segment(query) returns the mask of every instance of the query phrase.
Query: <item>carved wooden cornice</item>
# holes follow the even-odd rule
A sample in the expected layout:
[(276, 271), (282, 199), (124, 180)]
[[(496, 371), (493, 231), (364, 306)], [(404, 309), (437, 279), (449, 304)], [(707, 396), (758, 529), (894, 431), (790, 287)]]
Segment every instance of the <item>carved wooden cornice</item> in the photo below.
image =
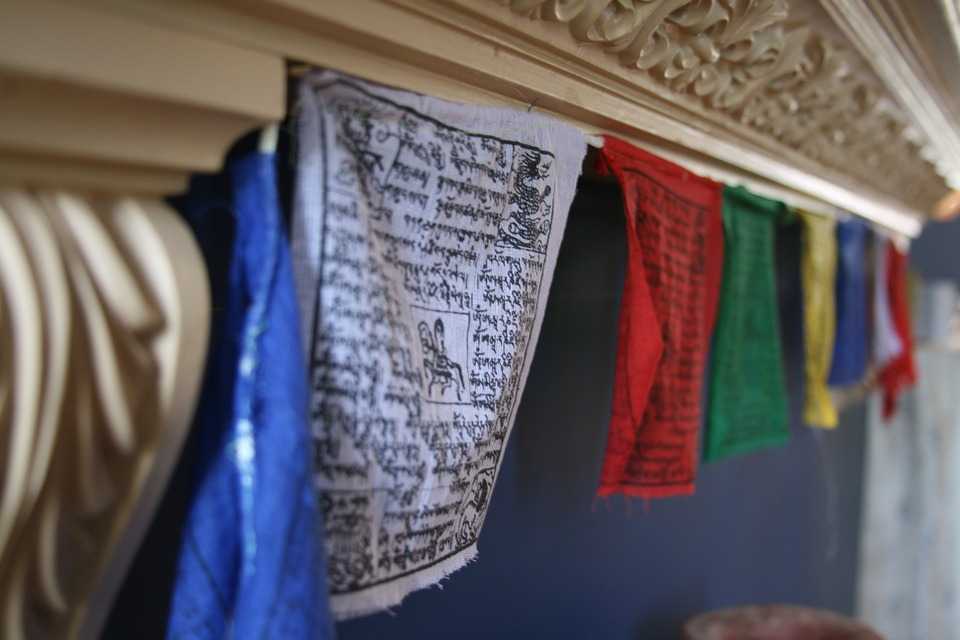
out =
[[(649, 78), (678, 99), (691, 99), (769, 138), (771, 150), (780, 144), (818, 163), (847, 174), (896, 199), (928, 209), (945, 190), (944, 182), (928, 159), (935, 155), (931, 139), (922, 128), (913, 125), (910, 117), (883, 84), (876, 79), (856, 50), (820, 33), (813, 24), (791, 21), (791, 6), (786, 0), (496, 0), (518, 15), (567, 25), (570, 36), (583, 45), (600, 47), (619, 64)], [(860, 4), (838, 0), (828, 3), (850, 7)]]
[[(956, 0), (941, 0), (943, 13), (938, 13), (934, 2), (910, 2), (903, 0), (874, 0), (870, 3), (852, 2), (845, 0), (820, 0), (822, 5), (842, 31), (849, 42), (860, 51), (889, 91), (904, 108), (904, 112), (920, 133), (916, 139), (922, 144), (921, 155), (934, 165), (938, 174), (955, 190), (960, 187), (960, 106), (949, 88), (936, 69), (943, 60), (931, 46), (938, 36), (947, 41), (947, 34), (956, 27)], [(954, 48), (943, 72), (955, 76), (959, 49)], [(931, 33), (930, 26), (944, 33)], [(925, 20), (926, 24), (919, 24), (917, 20)], [(953, 84), (954, 92), (960, 84)]]
[(814, 199), (825, 214), (840, 206), (898, 234), (916, 236), (931, 205), (947, 189), (923, 155), (924, 137), (825, 13), (811, 0), (786, 4), (781, 0), (357, 0), (319, 3), (313, 0), (87, 0), (88, 7), (220, 42), (345, 71), (371, 80), (460, 101), (510, 105), (547, 112), (579, 125), (588, 132), (610, 132), (691, 167), (710, 167), (708, 175), (741, 181), (798, 206)]
[[(27, 37), (29, 29), (9, 29), (13, 37), (0, 45), (0, 62), (45, 48), (48, 65), (27, 69), (17, 93), (24, 95), (20, 120), (37, 124), (38, 105), (64, 100), (59, 88), (31, 86), (36, 74), (71, 74), (69, 45), (104, 31), (123, 31), (139, 20), (137, 32), (164, 29), (171, 40), (169, 51), (188, 51), (177, 62), (186, 66), (193, 51), (250, 58), (246, 63), (230, 66), (226, 77), (199, 80), (214, 100), (192, 105), (181, 116), (197, 133), (160, 143), (140, 130), (136, 136), (167, 154), (189, 156), (176, 143), (201, 137), (220, 139), (269, 113), (275, 86), (255, 95), (236, 94), (240, 110), (229, 107), (230, 89), (246, 73), (264, 73), (262, 53), (326, 65), (376, 80), (453, 98), (525, 104), (581, 123), (588, 129), (613, 132), (638, 142), (673, 145), (756, 177), (864, 215), (910, 236), (919, 230), (917, 221), (946, 190), (943, 177), (958, 178), (960, 136), (955, 117), (940, 105), (921, 76), (922, 65), (897, 63), (892, 53), (899, 46), (890, 25), (891, 8), (908, 0), (878, 0), (879, 4), (820, 0), (827, 12), (811, 0), (354, 0), (348, 3), (317, 3), (310, 0), (265, 0), (256, 3), (234, 0), (88, 0), (80, 10), (74, 3), (42, 1), (38, 6), (60, 5), (56, 12), (98, 13), (109, 27), (90, 28), (92, 21), (45, 42)], [(158, 57), (136, 76), (158, 83), (160, 94), (120, 73), (125, 98), (143, 101), (143, 117), (149, 120), (175, 66)], [(17, 151), (33, 133), (28, 126), (10, 126), (0, 136), (0, 168), (9, 173), (41, 170), (39, 158)], [(63, 137), (51, 117), (51, 125), (38, 128), (68, 155), (101, 148), (95, 126)], [(137, 150), (130, 150), (96, 159), (130, 173), (145, 169)], [(88, 92), (74, 101), (78, 116), (89, 119), (106, 103)], [(159, 160), (151, 177), (171, 183), (162, 173), (185, 162)], [(15, 82), (17, 74), (7, 74), (0, 64), (0, 81)], [(74, 66), (81, 67), (97, 60), (81, 55)], [(110, 126), (129, 139), (118, 117)], [(158, 134), (165, 129), (157, 122), (144, 130)], [(195, 167), (211, 161), (193, 153)], [(115, 89), (83, 81), (84, 88)], [(181, 94), (172, 103), (186, 105)], [(856, 13), (856, 22), (841, 18)]]

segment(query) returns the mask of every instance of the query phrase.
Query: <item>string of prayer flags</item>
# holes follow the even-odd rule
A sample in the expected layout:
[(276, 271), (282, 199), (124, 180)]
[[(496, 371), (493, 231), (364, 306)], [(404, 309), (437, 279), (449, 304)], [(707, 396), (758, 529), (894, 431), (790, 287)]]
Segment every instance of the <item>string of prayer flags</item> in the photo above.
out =
[(408, 592), (434, 584), (473, 558), (507, 439), (512, 428), (540, 330), (560, 243), (586, 148), (585, 139), (576, 128), (543, 117), (507, 109), (462, 105), (377, 86), (328, 71), (304, 78), (299, 99), (299, 145), (298, 182), (293, 224), (299, 293), (309, 354), (316, 479), (328, 529), (329, 577), (334, 615), (343, 618), (397, 605)]
[(618, 493), (647, 498), (693, 493), (698, 455), (702, 381), (721, 281), (723, 254), (720, 185), (616, 139), (607, 137), (598, 159), (598, 171), (615, 175), (622, 189), (626, 219), (628, 261), (619, 321), (619, 337), (612, 413), (599, 495)]
[(907, 255), (897, 249), (892, 241), (885, 239), (884, 246), (878, 246), (878, 253), (885, 255), (883, 281), (878, 273), (876, 298), (885, 300), (893, 330), (900, 347), (899, 352), (883, 354), (888, 358), (877, 362), (879, 370), (878, 379), (883, 392), (883, 417), (888, 420), (896, 413), (898, 395), (906, 388), (916, 383), (917, 377), (916, 368), (914, 359), (909, 297), (907, 289)]
[(803, 224), (803, 247), (801, 261), (801, 273), (803, 292), (805, 372), (804, 420), (808, 425), (825, 428), (835, 428), (838, 423), (838, 417), (827, 384), (833, 354), (836, 323), (835, 287), (838, 259), (837, 254), (836, 223), (834, 219), (802, 211), (797, 211)]
[(775, 273), (775, 231), (777, 223), (786, 220), (789, 214), (783, 203), (758, 196), (741, 187), (726, 187), (723, 191), (723, 221), (725, 233), (723, 280), (713, 345), (707, 426), (705, 436), (704, 459), (708, 461), (783, 443), (788, 439), (788, 412), (780, 338)]
[(868, 359), (868, 315), (867, 308), (868, 292), (865, 265), (867, 240), (871, 232), (866, 224), (858, 219), (852, 218), (837, 222), (836, 231), (838, 251), (838, 260), (836, 282), (836, 336), (828, 381), (829, 385), (842, 387), (859, 383), (866, 374)]

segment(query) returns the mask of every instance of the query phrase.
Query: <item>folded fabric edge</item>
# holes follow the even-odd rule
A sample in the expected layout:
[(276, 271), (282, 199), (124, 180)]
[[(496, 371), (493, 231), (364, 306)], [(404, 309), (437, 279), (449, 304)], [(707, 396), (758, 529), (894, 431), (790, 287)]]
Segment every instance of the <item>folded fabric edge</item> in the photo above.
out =
[(476, 559), (478, 554), (477, 543), (473, 544), (450, 557), (431, 566), (417, 570), (409, 575), (381, 584), (347, 594), (331, 594), (330, 603), (334, 617), (340, 621), (380, 612), (399, 605), (406, 596), (416, 591), (433, 586), (442, 587), (441, 581), (453, 573)]

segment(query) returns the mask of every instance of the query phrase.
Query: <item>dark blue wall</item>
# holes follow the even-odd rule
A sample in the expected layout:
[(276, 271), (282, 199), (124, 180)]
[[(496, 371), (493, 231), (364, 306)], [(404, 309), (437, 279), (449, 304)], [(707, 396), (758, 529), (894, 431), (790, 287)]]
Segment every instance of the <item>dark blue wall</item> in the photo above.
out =
[(800, 425), (802, 361), (801, 310), (798, 269), (799, 229), (783, 228), (778, 248), (782, 318), (794, 417), (792, 441), (784, 448), (707, 465), (701, 469), (696, 496), (645, 503), (635, 500), (594, 498), (604, 451), (612, 387), (620, 290), (624, 271), (624, 232), (618, 190), (613, 185), (582, 183), (573, 206), (535, 359), (480, 542), (479, 560), (452, 575), (442, 587), (416, 592), (394, 611), (343, 623), (338, 628), (341, 639), (554, 638), (644, 639), (676, 638), (683, 619), (706, 609), (749, 603), (789, 602), (853, 612), (865, 422), (862, 407), (847, 412), (838, 431), (816, 431)]

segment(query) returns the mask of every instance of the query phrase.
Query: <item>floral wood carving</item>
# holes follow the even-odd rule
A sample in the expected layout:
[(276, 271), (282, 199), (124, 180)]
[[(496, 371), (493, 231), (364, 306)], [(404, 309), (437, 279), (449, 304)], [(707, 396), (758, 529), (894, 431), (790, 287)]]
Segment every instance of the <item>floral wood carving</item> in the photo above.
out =
[(799, 152), (818, 163), (837, 170), (913, 206), (928, 208), (945, 190), (944, 183), (928, 161), (927, 142), (856, 54), (817, 34), (809, 26), (790, 21), (788, 0), (497, 0), (519, 15), (566, 24), (576, 41), (601, 46), (624, 66), (637, 69), (673, 91), (699, 101)]
[(158, 500), (189, 421), (200, 379), (207, 335), (208, 296), (202, 261), (190, 235), (176, 214), (157, 201), (126, 199), (98, 202), (61, 192), (34, 193), (0, 188), (0, 388), (0, 637), (11, 640), (67, 637), (96, 635), (94, 619), (102, 617)]

